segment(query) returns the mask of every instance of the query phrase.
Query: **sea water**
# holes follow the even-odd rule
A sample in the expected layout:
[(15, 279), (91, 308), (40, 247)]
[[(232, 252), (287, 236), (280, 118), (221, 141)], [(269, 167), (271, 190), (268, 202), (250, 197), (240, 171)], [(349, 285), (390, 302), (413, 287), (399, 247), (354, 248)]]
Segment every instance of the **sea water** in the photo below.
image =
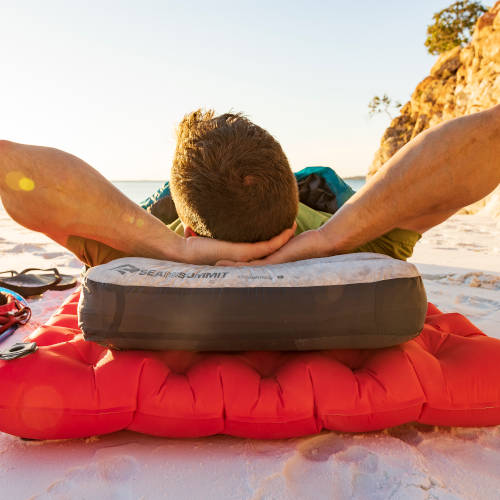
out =
[[(157, 181), (113, 181), (112, 183), (129, 198), (136, 203), (140, 203), (153, 193), (166, 182), (158, 179)], [(344, 179), (355, 191), (359, 190), (365, 183), (365, 178), (355, 177), (357, 178), (348, 178)]]

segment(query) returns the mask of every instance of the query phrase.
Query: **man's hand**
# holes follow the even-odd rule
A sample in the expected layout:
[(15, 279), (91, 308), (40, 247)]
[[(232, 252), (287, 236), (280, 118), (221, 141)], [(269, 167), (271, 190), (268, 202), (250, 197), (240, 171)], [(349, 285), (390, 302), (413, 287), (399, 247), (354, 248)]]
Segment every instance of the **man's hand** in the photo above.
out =
[(226, 265), (221, 262), (232, 263), (239, 262), (239, 266), (246, 262), (251, 261), (255, 262), (256, 259), (260, 259), (274, 253), (289, 241), (294, 234), (296, 227), (295, 222), (292, 227), (286, 230), (269, 240), (255, 243), (234, 243), (196, 236), (184, 239), (184, 247), (181, 251), (181, 261), (193, 264)]
[(320, 257), (332, 255), (331, 244), (324, 236), (322, 231), (320, 229), (307, 231), (289, 240), (275, 252), (262, 259), (252, 260), (248, 262), (241, 262), (226, 259), (217, 261), (217, 265), (228, 266), (255, 266), (275, 264)]

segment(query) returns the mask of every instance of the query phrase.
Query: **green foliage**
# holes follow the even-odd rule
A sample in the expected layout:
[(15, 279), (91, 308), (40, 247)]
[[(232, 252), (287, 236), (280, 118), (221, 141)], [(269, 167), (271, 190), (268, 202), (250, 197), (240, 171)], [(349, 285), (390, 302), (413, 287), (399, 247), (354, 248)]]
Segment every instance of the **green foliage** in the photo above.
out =
[(403, 105), (397, 101), (393, 101), (386, 93), (382, 97), (378, 96), (374, 96), (368, 105), (369, 115), (371, 116), (382, 113), (386, 113), (391, 120), (393, 118), (389, 110), (392, 108), (397, 109)]
[(427, 37), (425, 44), (429, 53), (436, 55), (447, 51), (457, 46), (463, 46), (469, 42), (476, 22), (481, 15), (489, 9), (480, 3), (482, 2), (466, 0), (458, 0), (448, 7), (434, 14), (433, 17), (434, 23), (427, 26)]

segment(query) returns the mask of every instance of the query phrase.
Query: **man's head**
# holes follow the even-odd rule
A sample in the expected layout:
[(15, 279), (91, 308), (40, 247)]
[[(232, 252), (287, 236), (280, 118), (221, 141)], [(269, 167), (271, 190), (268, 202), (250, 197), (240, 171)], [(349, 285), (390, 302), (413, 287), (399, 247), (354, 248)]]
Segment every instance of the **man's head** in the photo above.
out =
[(213, 111), (203, 112), (199, 110), (184, 117), (177, 130), (177, 145), (170, 180), (172, 197), (181, 221), (199, 235), (230, 241), (251, 242), (269, 239), (292, 225), (296, 216), (298, 207), (298, 195), (296, 182), (286, 157), (278, 142), (266, 131), (240, 114), (226, 114), (215, 117)]

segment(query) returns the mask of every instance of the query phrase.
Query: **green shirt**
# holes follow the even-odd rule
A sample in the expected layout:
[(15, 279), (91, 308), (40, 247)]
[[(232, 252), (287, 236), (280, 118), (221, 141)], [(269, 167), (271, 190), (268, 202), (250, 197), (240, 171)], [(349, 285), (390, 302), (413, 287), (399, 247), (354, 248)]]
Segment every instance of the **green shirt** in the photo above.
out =
[[(421, 237), (417, 232), (396, 228), (380, 237), (358, 247), (351, 252), (371, 252), (384, 254), (397, 259), (405, 260), (412, 255), (414, 246)], [(90, 267), (108, 262), (115, 259), (127, 256), (124, 252), (119, 251), (102, 243), (96, 241), (75, 236), (69, 236), (67, 246), (83, 263)], [(331, 214), (315, 210), (300, 202), (296, 219), (297, 225), (296, 235), (308, 230), (317, 229), (329, 220)], [(184, 237), (184, 229), (181, 220), (177, 219), (166, 227)]]

